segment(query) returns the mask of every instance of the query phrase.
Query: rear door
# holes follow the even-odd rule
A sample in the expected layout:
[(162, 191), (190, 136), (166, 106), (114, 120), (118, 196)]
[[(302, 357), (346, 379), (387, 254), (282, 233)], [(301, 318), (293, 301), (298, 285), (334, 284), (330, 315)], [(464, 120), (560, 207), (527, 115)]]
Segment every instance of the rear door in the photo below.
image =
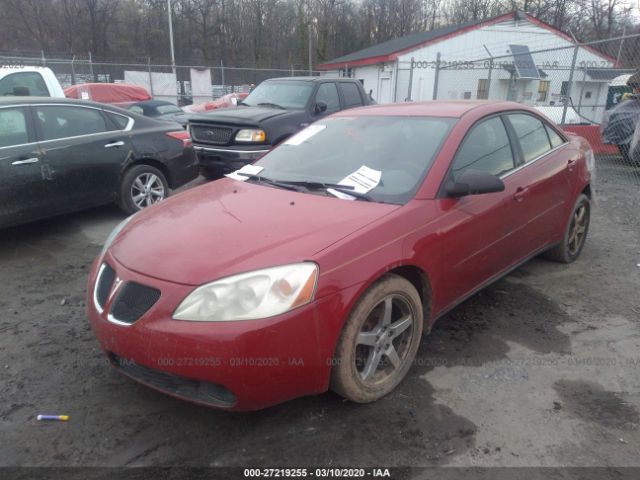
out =
[(479, 195), (470, 195), (459, 198), (442, 198), (438, 200), (439, 206), (447, 220), (442, 228), (447, 240), (441, 243), (438, 254), (441, 260), (439, 284), (443, 286), (438, 296), (444, 309), (470, 294), (481, 285), (513, 264), (518, 259), (518, 249), (514, 235), (517, 228), (514, 193), (527, 184), (527, 178), (516, 173), (518, 158), (514, 150), (503, 121), (498, 115), (481, 120), (470, 129), (453, 159), (445, 184), (452, 182), (466, 170), (481, 170), (502, 178), (506, 187), (504, 191)]
[(37, 127), (43, 154), (43, 159), (53, 194), (52, 200), (59, 210), (69, 210), (106, 203), (115, 200), (119, 188), (119, 182), (122, 166), (130, 155), (131, 142), (126, 131), (117, 129), (115, 125), (100, 108), (70, 104), (42, 105), (33, 106), (34, 120)]
[(38, 145), (35, 141), (35, 135), (29, 106), (7, 106), (0, 109), (0, 225), (6, 225), (18, 223), (45, 216), (51, 212), (51, 207), (48, 202), (47, 184), (43, 177), (42, 164)]
[(579, 152), (571, 147), (562, 136), (538, 116), (524, 112), (505, 114), (507, 121), (511, 126), (520, 150), (529, 183), (523, 195), (526, 209), (522, 211), (522, 229), (519, 241), (522, 245), (523, 255), (529, 255), (542, 248), (554, 239), (554, 236), (563, 230), (568, 204), (572, 195), (571, 184), (571, 176), (575, 171), (575, 163), (579, 157)]
[(351, 82), (339, 82), (339, 87), (342, 98), (343, 109), (355, 108), (364, 105), (364, 99), (362, 98), (360, 89), (355, 83)]

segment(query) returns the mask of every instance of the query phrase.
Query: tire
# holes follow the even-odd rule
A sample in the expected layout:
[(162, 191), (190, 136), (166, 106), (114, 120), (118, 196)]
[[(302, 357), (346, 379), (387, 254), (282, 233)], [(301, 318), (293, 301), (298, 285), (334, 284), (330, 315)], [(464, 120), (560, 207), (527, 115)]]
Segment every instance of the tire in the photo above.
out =
[[(562, 242), (546, 252), (544, 256), (550, 260), (562, 263), (570, 263), (576, 260), (579, 256), (584, 246), (589, 229), (591, 204), (589, 199), (585, 194), (580, 194), (568, 220), (566, 228), (563, 237)], [(578, 235), (577, 239), (574, 235)], [(576, 224), (578, 227), (576, 231)]]
[[(168, 183), (164, 174), (156, 168), (149, 165), (135, 165), (127, 170), (124, 175), (121, 182), (120, 195), (118, 203), (121, 209), (128, 214), (132, 214), (147, 206), (158, 203), (170, 195)], [(146, 192), (142, 188), (150, 187)], [(140, 194), (144, 196), (142, 199), (138, 199)]]
[(200, 175), (209, 180), (216, 180), (222, 178), (224, 175), (221, 170), (217, 169), (200, 167)]
[[(420, 296), (413, 285), (402, 277), (390, 273), (369, 288), (358, 301), (346, 322), (336, 348), (331, 376), (330, 388), (340, 395), (356, 403), (368, 403), (378, 400), (392, 391), (403, 379), (411, 367), (420, 343), (423, 325), (423, 308)], [(388, 311), (389, 302), (392, 307)], [(394, 351), (396, 355), (392, 362)], [(378, 361), (373, 369), (377, 357)]]

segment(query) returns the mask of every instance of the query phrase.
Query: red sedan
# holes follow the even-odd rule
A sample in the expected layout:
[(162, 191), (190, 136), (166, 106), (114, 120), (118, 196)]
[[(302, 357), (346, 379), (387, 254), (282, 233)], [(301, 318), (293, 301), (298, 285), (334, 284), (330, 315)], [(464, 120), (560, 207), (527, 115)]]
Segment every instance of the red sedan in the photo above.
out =
[(259, 160), (226, 178), (182, 193), (127, 219), (113, 231), (92, 268), (89, 283), (89, 318), (101, 345), (117, 370), (153, 388), (197, 403), (233, 410), (258, 409), (304, 395), (333, 390), (355, 402), (373, 402), (393, 390), (409, 371), (422, 337), (442, 315), (476, 292), (539, 253), (565, 263), (575, 261), (583, 247), (589, 226), (593, 153), (584, 139), (565, 133), (535, 111), (519, 104), (466, 101), (374, 106), (345, 111), (310, 125)]

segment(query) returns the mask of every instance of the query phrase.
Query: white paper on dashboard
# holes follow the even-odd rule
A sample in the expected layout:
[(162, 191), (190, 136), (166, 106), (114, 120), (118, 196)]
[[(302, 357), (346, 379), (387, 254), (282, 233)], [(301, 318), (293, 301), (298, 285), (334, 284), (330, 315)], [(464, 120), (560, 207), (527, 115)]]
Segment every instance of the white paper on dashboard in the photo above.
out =
[[(377, 187), (379, 185), (381, 178), (381, 171), (375, 170), (363, 165), (357, 170), (337, 183), (340, 185), (349, 186), (353, 187), (354, 192), (358, 193), (365, 194)], [(339, 198), (352, 200), (356, 198), (348, 193), (331, 189), (327, 189), (328, 192)]]
[(289, 145), (298, 146), (326, 128), (326, 125), (311, 125), (288, 139), (282, 145)]
[[(253, 165), (249, 164), (244, 166), (240, 169), (235, 171), (230, 174), (225, 175), (226, 177), (241, 181), (245, 181), (249, 178), (246, 175), (257, 175), (259, 173), (265, 168), (261, 166)], [(247, 174), (245, 175), (240, 175), (242, 174)]]

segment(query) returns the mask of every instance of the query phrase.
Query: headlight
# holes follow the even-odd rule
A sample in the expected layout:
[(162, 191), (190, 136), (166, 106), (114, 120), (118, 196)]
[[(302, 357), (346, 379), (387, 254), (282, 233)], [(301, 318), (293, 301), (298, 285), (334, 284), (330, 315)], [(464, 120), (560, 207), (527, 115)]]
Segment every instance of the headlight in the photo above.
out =
[(102, 257), (120, 232), (135, 215), (135, 214), (128, 217), (117, 225), (111, 232), (108, 236), (103, 246), (100, 256)]
[(314, 295), (319, 269), (315, 263), (305, 262), (264, 269), (228, 277), (199, 287), (186, 297), (174, 312), (173, 318), (177, 320), (200, 321), (225, 321), (248, 320), (265, 318), (280, 314), (311, 302)]
[(250, 142), (257, 143), (264, 142), (266, 138), (266, 135), (264, 131), (259, 129), (243, 129), (239, 130), (235, 137), (236, 142)]

